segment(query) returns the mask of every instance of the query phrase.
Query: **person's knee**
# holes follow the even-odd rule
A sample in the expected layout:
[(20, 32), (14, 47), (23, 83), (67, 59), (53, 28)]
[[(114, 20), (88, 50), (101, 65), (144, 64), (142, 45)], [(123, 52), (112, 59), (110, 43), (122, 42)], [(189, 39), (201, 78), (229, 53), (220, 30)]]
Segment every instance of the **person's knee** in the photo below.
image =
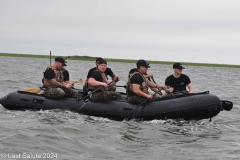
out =
[(64, 97), (65, 93), (62, 89), (58, 88), (51, 88), (47, 90), (44, 92), (44, 94), (46, 97), (56, 99)]
[(106, 90), (104, 97), (106, 100), (120, 100), (121, 98), (121, 94), (119, 92), (107, 91)]
[(108, 91), (112, 91), (115, 92), (116, 91), (116, 87), (114, 86), (112, 86), (108, 88)]

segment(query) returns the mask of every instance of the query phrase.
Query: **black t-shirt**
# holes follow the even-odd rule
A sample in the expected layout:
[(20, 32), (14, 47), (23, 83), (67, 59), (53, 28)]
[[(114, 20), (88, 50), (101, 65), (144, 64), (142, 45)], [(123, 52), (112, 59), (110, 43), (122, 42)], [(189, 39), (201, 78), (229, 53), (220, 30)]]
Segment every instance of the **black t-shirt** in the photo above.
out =
[[(143, 78), (140, 74), (134, 74), (130, 79), (130, 83), (135, 84), (146, 86), (147, 84), (146, 80), (145, 82)], [(130, 97), (136, 95), (133, 91), (128, 91), (128, 94)], [(136, 72), (138, 72), (137, 70)]]
[[(89, 78), (93, 78), (97, 81), (103, 82), (101, 81), (103, 81), (101, 73), (99, 71), (95, 70), (96, 71), (93, 71)], [(92, 91), (94, 90), (90, 89), (88, 90)], [(101, 92), (99, 91), (101, 90), (97, 91), (97, 92)], [(107, 83), (107, 82), (106, 81), (106, 83)]]
[[(44, 76), (45, 78), (50, 80), (54, 78), (55, 78), (55, 74), (53, 70), (49, 68), (50, 69), (46, 69), (45, 73), (44, 71)], [(64, 70), (63, 73), (64, 79), (63, 77), (64, 81), (69, 81), (69, 72), (66, 70)]]
[(187, 75), (183, 74), (181, 74), (179, 78), (176, 78), (172, 75), (168, 76), (165, 81), (165, 85), (167, 85), (174, 88), (174, 92), (185, 90), (186, 90), (186, 86), (191, 83), (190, 79)]
[[(112, 77), (114, 75), (113, 71), (109, 68), (106, 68), (105, 72), (104, 72), (107, 77), (108, 75)], [(88, 73), (87, 78), (91, 78), (90, 77), (93, 71), (97, 70), (97, 67), (93, 67), (95, 68), (90, 69)]]
[(103, 81), (101, 73), (99, 71), (95, 70), (96, 71), (93, 71), (89, 78), (93, 78), (97, 81), (103, 82), (101, 81)]

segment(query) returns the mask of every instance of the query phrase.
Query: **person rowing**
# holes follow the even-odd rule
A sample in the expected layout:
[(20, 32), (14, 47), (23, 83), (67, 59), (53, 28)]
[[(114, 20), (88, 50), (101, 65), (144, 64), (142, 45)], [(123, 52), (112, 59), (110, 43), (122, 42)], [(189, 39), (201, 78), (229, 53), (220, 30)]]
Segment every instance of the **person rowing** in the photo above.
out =
[[(104, 60), (100, 60), (97, 65), (97, 69), (91, 73), (91, 74), (88, 80), (88, 86), (87, 91), (91, 93), (92, 92), (94, 91), (94, 93), (90, 96), (90, 100), (94, 102), (109, 100), (117, 100), (121, 99), (121, 96), (119, 92), (111, 91), (107, 88), (116, 84), (119, 79), (116, 79), (113, 81), (112, 82), (108, 81), (107, 77), (105, 73), (107, 66), (107, 62)], [(95, 92), (97, 90), (99, 91)], [(100, 87), (101, 89), (98, 88)]]
[(52, 66), (48, 66), (43, 75), (43, 80), (42, 78), (43, 85), (46, 89), (43, 94), (45, 95), (45, 97), (56, 99), (58, 99), (64, 97), (75, 97), (75, 92), (72, 88), (74, 82), (70, 82), (69, 79), (69, 72), (65, 69), (66, 63), (66, 61), (61, 57), (57, 57), (55, 58), (55, 62)]
[[(168, 86), (166, 90), (167, 95), (169, 92), (171, 96), (171, 93), (176, 94), (174, 95), (180, 94), (193, 93), (194, 89), (190, 79), (187, 75), (183, 74), (182, 75), (182, 70), (186, 68), (184, 67), (183, 67), (181, 63), (177, 62), (173, 64), (173, 74), (168, 76), (165, 81), (165, 86)], [(187, 90), (188, 87), (188, 92)]]
[[(160, 93), (159, 89), (165, 89), (165, 86), (158, 85), (148, 80), (145, 76), (147, 73), (148, 68), (150, 68), (149, 64), (144, 60), (142, 59), (140, 60), (138, 60), (136, 64), (137, 66), (137, 71), (133, 73), (129, 79), (129, 80), (126, 87), (127, 91), (128, 102), (134, 104), (139, 104), (143, 102), (147, 99), (152, 99), (156, 100), (160, 98), (161, 92)], [(152, 97), (154, 96), (148, 92), (148, 87), (149, 87), (155, 92), (159, 93), (159, 95), (153, 94), (156, 96)]]

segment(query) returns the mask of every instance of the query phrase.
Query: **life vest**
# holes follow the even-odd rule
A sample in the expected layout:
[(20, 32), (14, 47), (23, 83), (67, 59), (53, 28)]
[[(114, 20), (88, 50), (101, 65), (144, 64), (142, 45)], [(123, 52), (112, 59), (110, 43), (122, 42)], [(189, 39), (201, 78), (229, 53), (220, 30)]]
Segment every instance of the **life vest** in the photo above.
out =
[(140, 74), (143, 79), (145, 84), (146, 84), (144, 87), (142, 83), (139, 87), (139, 88), (141, 91), (147, 94), (150, 93), (148, 91), (147, 80), (145, 76), (139, 72), (135, 72), (132, 74), (131, 75), (129, 79), (126, 87), (126, 90), (127, 96), (129, 91), (133, 92), (133, 85), (134, 84), (130, 83), (130, 81), (133, 75), (138, 74)]
[[(57, 82), (62, 83), (64, 82), (64, 77), (63, 72), (66, 70), (64, 68), (60, 70), (56, 70), (58, 69), (51, 67), (53, 66), (48, 66), (46, 70), (51, 69), (54, 71), (56, 80)], [(47, 86), (51, 86), (50, 80), (44, 77), (43, 78), (42, 83), (44, 84), (42, 85), (49, 87)]]
[(133, 75), (135, 72), (134, 72), (130, 74), (128, 74), (129, 79), (130, 81), (130, 79)]
[[(92, 72), (98, 71), (96, 72), (99, 72), (101, 74), (102, 78), (102, 82), (106, 83), (107, 82), (107, 78), (106, 74), (99, 71), (100, 70), (96, 70)], [(91, 90), (91, 91), (95, 90), (99, 88), (99, 86), (92, 86), (87, 83), (86, 84), (87, 90)], [(108, 89), (108, 87), (104, 87), (99, 91), (107, 91)]]

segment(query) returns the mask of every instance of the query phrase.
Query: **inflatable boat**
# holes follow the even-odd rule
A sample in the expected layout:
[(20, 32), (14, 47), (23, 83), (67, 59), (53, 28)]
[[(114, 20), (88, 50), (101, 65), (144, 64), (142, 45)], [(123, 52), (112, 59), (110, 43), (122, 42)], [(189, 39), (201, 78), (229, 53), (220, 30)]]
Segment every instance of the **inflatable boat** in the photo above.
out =
[(9, 94), (1, 98), (0, 101), (1, 105), (7, 109), (14, 110), (27, 110), (25, 109), (42, 110), (59, 109), (70, 110), (82, 114), (94, 116), (103, 117), (115, 120), (134, 119), (148, 120), (161, 119), (178, 119), (193, 120), (210, 119), (215, 116), (219, 114), (220, 111), (226, 110), (228, 111), (232, 109), (233, 103), (229, 101), (225, 100), (221, 100), (216, 96), (208, 92), (210, 91), (175, 96), (171, 97), (162, 98), (156, 101), (148, 101), (148, 100), (144, 103), (138, 105), (128, 104), (126, 94), (121, 93), (122, 97), (121, 100), (116, 101), (112, 101), (96, 102), (86, 101), (82, 98), (83, 94), (82, 90), (76, 90), (77, 98), (64, 98), (57, 100), (46, 98), (41, 94), (30, 93), (22, 91), (17, 91)]

